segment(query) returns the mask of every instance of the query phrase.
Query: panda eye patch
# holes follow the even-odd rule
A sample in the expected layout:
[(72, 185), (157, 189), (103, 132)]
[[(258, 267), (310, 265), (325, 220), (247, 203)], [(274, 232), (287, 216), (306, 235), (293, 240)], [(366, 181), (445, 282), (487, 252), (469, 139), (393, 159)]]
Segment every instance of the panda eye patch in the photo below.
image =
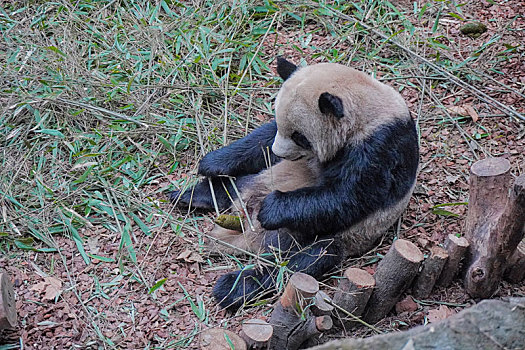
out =
[(311, 144), (308, 140), (302, 133), (296, 131), (291, 135), (291, 139), (300, 147), (306, 149), (311, 149)]

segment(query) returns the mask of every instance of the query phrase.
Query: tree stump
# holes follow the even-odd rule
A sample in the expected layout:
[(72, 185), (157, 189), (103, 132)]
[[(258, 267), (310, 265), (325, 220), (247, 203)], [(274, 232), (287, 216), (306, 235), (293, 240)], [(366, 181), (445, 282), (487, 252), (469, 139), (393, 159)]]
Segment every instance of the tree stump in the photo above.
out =
[(15, 299), (14, 295), (13, 286), (7, 273), (0, 272), (0, 329), (12, 328), (16, 327), (17, 323), (17, 316)]
[[(306, 341), (301, 343), (300, 348), (309, 348), (315, 346), (319, 344), (319, 338), (317, 336), (331, 329), (333, 325), (333, 322), (331, 317), (327, 315), (322, 315), (324, 316), (319, 316), (314, 318), (310, 318), (307, 322), (305, 328), (307, 328), (305, 332), (307, 334), (312, 334)], [(277, 350), (281, 350), (283, 349), (277, 348), (271, 348)]]
[[(348, 268), (344, 274), (344, 278), (340, 279), (338, 289), (334, 296), (334, 304), (335, 304), (355, 317), (360, 317), (363, 313), (370, 297), (376, 284), (374, 277), (366, 271), (358, 268)], [(355, 319), (352, 317), (345, 317), (348, 315), (341, 315), (342, 311), (340, 314), (342, 322), (336, 322), (336, 324), (341, 325), (348, 329), (356, 325)]]
[[(318, 291), (315, 296), (315, 304), (311, 307), (312, 313), (316, 316), (320, 316), (329, 315), (333, 312), (334, 308), (329, 302), (331, 302), (331, 298), (325, 293), (322, 291)], [(329, 301), (325, 301), (325, 300), (325, 299)]]
[(247, 350), (246, 344), (242, 338), (236, 334), (228, 330), (220, 328), (211, 328), (203, 331), (200, 335), (200, 349), (207, 350), (228, 350), (232, 349), (232, 344), (234, 349), (239, 350)]
[(437, 284), (443, 287), (448, 287), (456, 276), (460, 268), (460, 262), (464, 257), (469, 246), (469, 243), (467, 239), (463, 237), (458, 237), (452, 234), (449, 234), (446, 239), (444, 244), (448, 257), (443, 268)]
[(315, 302), (314, 298), (319, 290), (319, 284), (315, 278), (300, 272), (296, 272), (291, 277), (280, 299), (275, 306), (271, 316), (269, 322), (273, 327), (273, 335), (271, 341), (271, 349), (283, 349), (296, 350), (306, 341), (312, 337), (318, 335), (332, 327), (332, 321), (329, 315), (314, 317), (311, 312), (310, 308)]
[(403, 292), (409, 287), (418, 272), (419, 266), (424, 257), (421, 251), (412, 243), (402, 239), (398, 239), (392, 245), (390, 249), (378, 266), (374, 275), (376, 286), (369, 300), (363, 319), (369, 323), (376, 323), (387, 315), (389, 311), (393, 308)]
[(448, 257), (446, 250), (438, 246), (430, 248), (430, 255), (423, 263), (423, 267), (416, 279), (412, 290), (415, 297), (419, 299), (428, 297), (432, 291), (437, 280), (441, 274)]
[(514, 283), (519, 283), (525, 279), (525, 240), (522, 240), (518, 245), (515, 251), (511, 256), (508, 262), (507, 267), (505, 271), (504, 278), (508, 281)]
[(249, 349), (257, 350), (262, 349), (269, 349), (271, 344), (270, 340), (273, 334), (273, 328), (270, 324), (263, 320), (257, 319), (253, 319), (245, 322), (242, 327), (241, 336), (245, 341)]
[(524, 228), (525, 220), (525, 175), (516, 178), (512, 186), (513, 177), (510, 171), (510, 164), (508, 160), (501, 158), (487, 158), (472, 165), (469, 181), (470, 191), (470, 196), (466, 223), (465, 236), (471, 244), (468, 253), (468, 268), (465, 278), (465, 289), (474, 298), (489, 298), (498, 287), (508, 260), (522, 239), (525, 232)]

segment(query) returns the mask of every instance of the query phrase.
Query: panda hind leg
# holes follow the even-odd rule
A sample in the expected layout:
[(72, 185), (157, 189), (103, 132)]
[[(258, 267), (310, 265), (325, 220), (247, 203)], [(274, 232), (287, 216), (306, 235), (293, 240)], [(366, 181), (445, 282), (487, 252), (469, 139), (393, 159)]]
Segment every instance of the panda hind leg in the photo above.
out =
[[(175, 203), (178, 207), (187, 208), (189, 207), (201, 209), (214, 209), (213, 200), (209, 186), (208, 179), (204, 179), (197, 184), (193, 187), (185, 190), (178, 190), (167, 193), (171, 202)], [(226, 203), (221, 203), (222, 206)]]
[[(288, 260), (287, 268), (293, 272), (304, 272), (318, 279), (341, 263), (344, 257), (341, 244), (337, 239), (329, 238), (312, 242), (304, 247), (300, 247), (289, 234), (280, 234), (276, 231), (270, 231), (272, 234), (266, 234), (265, 245), (267, 252), (272, 252), (272, 247), (278, 247), (279, 252), (273, 251), (274, 254), (280, 254), (282, 260)], [(234, 310), (253, 299), (262, 295), (273, 294), (276, 290), (277, 277), (279, 273), (279, 268), (266, 266), (260, 269), (242, 270), (231, 272), (220, 277), (213, 290), (214, 297), (222, 307)]]

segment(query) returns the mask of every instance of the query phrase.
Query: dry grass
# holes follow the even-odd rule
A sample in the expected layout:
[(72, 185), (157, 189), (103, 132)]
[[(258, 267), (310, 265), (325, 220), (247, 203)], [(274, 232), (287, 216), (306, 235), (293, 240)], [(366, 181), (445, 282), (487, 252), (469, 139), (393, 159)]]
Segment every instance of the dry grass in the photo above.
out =
[[(397, 7), (386, 1), (364, 0), (351, 4), (346, 2), (168, 1), (6, 1), (0, 4), (0, 66), (0, 142), (0, 252), (4, 253), (0, 266), (16, 276), (21, 321), (17, 339), (27, 347), (49, 346), (50, 335), (57, 347), (134, 347), (155, 348), (197, 347), (195, 337), (204, 325), (237, 325), (237, 320), (228, 321), (210, 298), (208, 289), (223, 270), (254, 261), (236, 260), (233, 256), (209, 257), (202, 248), (211, 217), (173, 210), (163, 193), (190, 184), (199, 158), (204, 154), (238, 138), (272, 117), (272, 100), (280, 84), (272, 71), (274, 56), (283, 54), (298, 62), (336, 61), (368, 72), (397, 87), (406, 98), (421, 131), (423, 161), (421, 181), (427, 193), (440, 187), (430, 182), (436, 171), (464, 183), (469, 164), (485, 155), (504, 155), (510, 158), (516, 173), (523, 172), (524, 157), (516, 148), (523, 145), (524, 82), (523, 57), (523, 11), (509, 14), (512, 4), (477, 7), (447, 1), (403, 2)], [(456, 218), (431, 206), (466, 200), (465, 187), (450, 182), (425, 210), (413, 203), (412, 213), (395, 234), (415, 237), (436, 223), (458, 225)], [(490, 18), (495, 8), (505, 13), (489, 23), (489, 32), (476, 40), (458, 35), (458, 26), (481, 15)], [(42, 291), (30, 289), (45, 277), (55, 277), (63, 283), (51, 300), (42, 299)], [(471, 104), (480, 118), (472, 122), (472, 116), (454, 114), (449, 107)], [(374, 252), (350, 264), (371, 265), (382, 256)], [(180, 253), (188, 249), (205, 258), (192, 260), (180, 258)], [(254, 312), (243, 310), (236, 316), (245, 317)], [(265, 314), (270, 309), (263, 306), (255, 312)], [(506, 130), (505, 139), (498, 139), (501, 130)], [(456, 150), (447, 138), (461, 146)], [(57, 308), (67, 316), (56, 316)]]

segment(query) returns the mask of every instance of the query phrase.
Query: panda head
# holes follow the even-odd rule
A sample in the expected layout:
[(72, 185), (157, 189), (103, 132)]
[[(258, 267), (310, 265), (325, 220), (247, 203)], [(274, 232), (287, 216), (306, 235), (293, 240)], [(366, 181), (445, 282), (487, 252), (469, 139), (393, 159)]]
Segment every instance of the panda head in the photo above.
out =
[(347, 66), (331, 63), (323, 63), (300, 68), (280, 56), (277, 60), (277, 70), (284, 82), (275, 100), (275, 116), (278, 130), (272, 148), (274, 154), (285, 159), (294, 160), (305, 157), (323, 162), (331, 160), (341, 148), (350, 143), (358, 142), (372, 134), (375, 128), (397, 118), (409, 118), (408, 110), (402, 98), (396, 91), (365, 74)]

